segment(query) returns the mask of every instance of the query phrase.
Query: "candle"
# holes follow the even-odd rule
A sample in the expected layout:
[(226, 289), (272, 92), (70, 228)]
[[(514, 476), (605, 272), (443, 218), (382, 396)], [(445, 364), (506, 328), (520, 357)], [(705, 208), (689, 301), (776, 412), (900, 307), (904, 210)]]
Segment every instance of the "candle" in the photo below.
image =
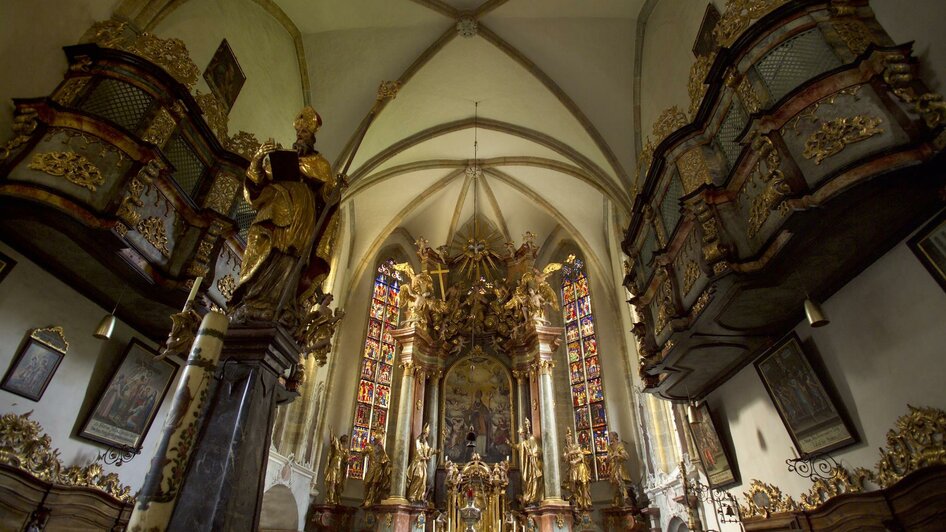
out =
[(196, 297), (198, 291), (203, 278), (202, 276), (198, 276), (193, 283), (185, 305), (194, 301)]

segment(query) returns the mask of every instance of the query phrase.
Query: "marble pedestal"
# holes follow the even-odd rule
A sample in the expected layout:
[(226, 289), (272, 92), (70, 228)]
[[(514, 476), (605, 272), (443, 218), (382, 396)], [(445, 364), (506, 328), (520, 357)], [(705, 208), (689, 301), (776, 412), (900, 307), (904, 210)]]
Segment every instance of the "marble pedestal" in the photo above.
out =
[(405, 498), (402, 502), (392, 499), (387, 499), (372, 508), (375, 520), (375, 532), (424, 532), (431, 517), (433, 510), (423, 506), (408, 503)]
[(545, 499), (540, 505), (525, 508), (524, 512), (527, 516), (527, 519), (535, 523), (536, 528), (543, 532), (554, 532), (571, 531), (573, 523), (573, 515), (571, 506), (565, 501), (561, 499)]
[(636, 532), (642, 532), (649, 529), (646, 522), (646, 519), (636, 507), (629, 506), (623, 507), (608, 507), (601, 510), (604, 520), (604, 530), (607, 532), (617, 532), (621, 531)]
[(208, 531), (254, 531), (258, 528), (268, 452), (277, 403), (293, 398), (278, 381), (278, 377), (298, 360), (300, 349), (288, 332), (281, 326), (264, 326), (259, 327), (237, 326), (231, 328), (224, 339), (223, 351), (213, 384), (207, 391), (210, 398), (189, 467), (185, 473), (178, 504), (174, 509), (169, 526), (169, 530)]
[(351, 507), (336, 505), (324, 505), (320, 504), (310, 506), (310, 513), (307, 520), (305, 528), (305, 532), (312, 532), (353, 530), (353, 518), (358, 509)]

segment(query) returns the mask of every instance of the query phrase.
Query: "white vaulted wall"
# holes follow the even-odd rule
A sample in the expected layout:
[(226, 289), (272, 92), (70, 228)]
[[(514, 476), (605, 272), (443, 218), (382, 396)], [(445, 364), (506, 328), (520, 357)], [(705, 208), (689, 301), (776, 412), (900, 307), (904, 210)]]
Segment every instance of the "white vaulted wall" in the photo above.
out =
[[(28, 329), (53, 325), (63, 326), (69, 349), (38, 403), (0, 389), (0, 414), (32, 412), (31, 418), (39, 423), (50, 437), (52, 447), (60, 449), (60, 457), (65, 466), (88, 465), (106, 446), (78, 438), (82, 425), (122, 359), (125, 348), (133, 337), (154, 348), (154, 343), (121, 321), (117, 323), (112, 338), (104, 342), (91, 336), (100, 319), (111, 310), (100, 307), (7, 245), (0, 243), (0, 251), (16, 260), (16, 264), (0, 285), (0, 371), (7, 372)], [(133, 494), (141, 487), (160, 436), (170, 399), (178, 381), (176, 377), (143, 443), (140, 455), (120, 467), (104, 466), (107, 471), (117, 473), (123, 483), (131, 487)]]

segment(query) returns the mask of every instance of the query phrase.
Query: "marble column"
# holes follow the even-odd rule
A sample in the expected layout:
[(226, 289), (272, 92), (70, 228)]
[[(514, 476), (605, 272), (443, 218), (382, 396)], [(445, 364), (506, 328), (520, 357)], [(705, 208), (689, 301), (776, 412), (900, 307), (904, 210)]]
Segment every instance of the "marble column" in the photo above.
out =
[(524, 370), (513, 370), (513, 375), (516, 381), (516, 413), (515, 430), (524, 425), (524, 419), (527, 418), (531, 409), (529, 405), (528, 388), (527, 382), (528, 372)]
[(392, 466), (392, 471), (390, 499), (397, 502), (406, 502), (406, 472), (408, 467), (411, 443), (412, 416), (414, 388), (414, 375), (415, 370), (413, 362), (404, 362), (403, 369), (397, 415), (394, 448), (390, 457)]
[(541, 436), (543, 455), (545, 494), (545, 499), (561, 499), (561, 490), (560, 453), (553, 401), (554, 393), (552, 382), (551, 372), (553, 365), (550, 361), (541, 361), (538, 374), (541, 415), (543, 424)]
[[(440, 406), (439, 396), (441, 371), (435, 370), (429, 373), (427, 388), (428, 391), (426, 399), (426, 417), (430, 426), (430, 444), (436, 451), (442, 448), (439, 422), (440, 418), (439, 412)], [(437, 464), (443, 459), (443, 455), (441, 454), (430, 461), (428, 468), (428, 478), (432, 483), (436, 477)]]
[(232, 327), (224, 339), (223, 354), (212, 385), (208, 390), (206, 413), (200, 426), (190, 466), (184, 473), (180, 496), (168, 526), (169, 530), (209, 531), (220, 530), (251, 532), (258, 528), (270, 439), (277, 402), (291, 400), (296, 394), (287, 392), (278, 378), (299, 359), (300, 348), (285, 329), (278, 326)]
[(415, 384), (414, 382), (413, 409), (411, 415), (412, 419), (411, 436), (412, 441), (420, 436), (425, 422), (425, 408), (427, 373), (423, 367), (416, 367), (414, 372)]
[(228, 320), (222, 313), (208, 312), (201, 322), (192, 345), (169, 411), (166, 418), (161, 440), (142, 488), (137, 497), (136, 504), (128, 525), (129, 530), (157, 530), (167, 528), (181, 485), (181, 477), (175, 473), (186, 469), (192, 455), (195, 433), (187, 429), (193, 424), (199, 426), (202, 420), (205, 392), (211, 384), (222, 349), (222, 342), (228, 327)]

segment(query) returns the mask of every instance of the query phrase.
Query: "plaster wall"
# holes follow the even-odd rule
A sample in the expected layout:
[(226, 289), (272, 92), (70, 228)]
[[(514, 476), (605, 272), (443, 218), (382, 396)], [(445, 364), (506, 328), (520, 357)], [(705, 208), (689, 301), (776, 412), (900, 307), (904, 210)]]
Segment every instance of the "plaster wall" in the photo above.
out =
[(35, 97), (48, 95), (60, 82), (67, 68), (66, 58), (61, 47), (76, 44), (84, 32), (96, 21), (109, 18), (119, 0), (72, 0), (65, 2), (58, 0), (4, 0), (0, 5), (0, 97), (0, 142), (6, 142), (12, 135), (10, 130), (13, 108), (12, 97)]
[[(0, 389), (0, 414), (32, 412), (31, 418), (39, 423), (51, 438), (53, 448), (58, 448), (63, 465), (86, 465), (106, 449), (102, 445), (81, 439), (77, 435), (121, 359), (128, 343), (134, 336), (153, 348), (155, 344), (121, 321), (117, 322), (112, 338), (104, 342), (91, 336), (99, 321), (110, 309), (104, 309), (86, 298), (5, 244), (0, 243), (0, 250), (18, 262), (0, 285), (0, 370), (7, 371), (27, 331), (32, 328), (58, 325), (63, 326), (69, 349), (38, 403)], [(176, 377), (164, 401), (159, 409), (143, 443), (141, 454), (120, 467), (104, 466), (105, 471), (117, 473), (123, 482), (135, 492), (141, 487), (157, 445), (170, 400), (177, 383)]]
[[(222, 39), (226, 38), (246, 77), (246, 81), (230, 113), (229, 130), (231, 134), (243, 130), (254, 133), (261, 142), (271, 137), (287, 146), (294, 141), (293, 120), (303, 105), (302, 85), (295, 48), (290, 33), (253, 0), (192, 0), (182, 4), (156, 26), (153, 33), (163, 38), (175, 37), (183, 40), (198, 68), (205, 70)], [(203, 92), (210, 92), (202, 75), (196, 87)]]
[[(942, 360), (946, 337), (943, 319), (946, 314), (946, 294), (919, 262), (905, 242), (901, 242), (824, 303), (823, 308), (832, 323), (814, 330), (804, 320), (794, 329), (814, 367), (823, 366), (822, 381), (835, 389), (842, 408), (846, 410), (861, 442), (830, 454), (849, 469), (856, 467), (873, 468), (879, 458), (878, 448), (886, 445), (886, 432), (893, 427), (896, 419), (909, 411), (907, 405), (946, 408), (946, 389), (943, 385), (946, 369)], [(729, 433), (742, 482), (729, 491), (740, 497), (753, 478), (776, 485), (797, 500), (810, 486), (810, 482), (786, 470), (785, 459), (794, 457), (792, 441), (754, 367), (750, 364), (707, 398), (709, 407), (719, 419), (721, 434)]]
[(878, 21), (897, 44), (914, 40), (914, 55), (920, 58), (920, 75), (932, 90), (942, 93), (943, 85), (946, 81), (946, 35), (935, 21), (940, 21), (946, 19), (946, 3), (939, 0), (912, 0), (909, 4), (909, 9), (904, 9), (904, 2), (896, 0), (871, 0), (870, 4)]

